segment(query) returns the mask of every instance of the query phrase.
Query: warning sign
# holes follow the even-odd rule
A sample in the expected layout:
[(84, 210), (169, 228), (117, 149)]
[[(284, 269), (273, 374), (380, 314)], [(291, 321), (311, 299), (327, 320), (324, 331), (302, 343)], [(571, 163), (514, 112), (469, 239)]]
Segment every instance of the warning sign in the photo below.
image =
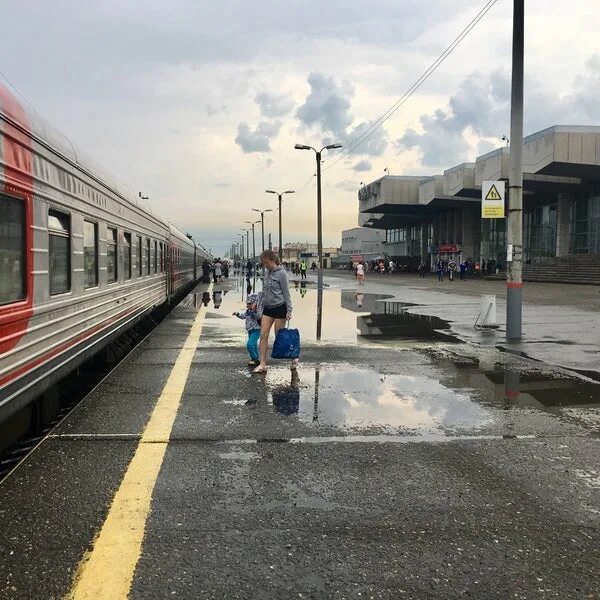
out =
[(505, 218), (505, 181), (484, 181), (482, 184), (482, 218)]

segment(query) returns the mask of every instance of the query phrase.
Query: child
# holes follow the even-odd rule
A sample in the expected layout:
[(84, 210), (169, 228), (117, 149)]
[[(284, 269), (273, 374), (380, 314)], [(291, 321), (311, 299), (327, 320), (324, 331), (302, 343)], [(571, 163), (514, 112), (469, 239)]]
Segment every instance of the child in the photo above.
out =
[(245, 319), (245, 325), (248, 335), (247, 345), (246, 346), (250, 356), (249, 366), (255, 366), (259, 365), (259, 360), (258, 343), (260, 336), (260, 322), (262, 314), (262, 291), (258, 294), (250, 294), (247, 299), (246, 311), (242, 312), (234, 312), (233, 315), (241, 319)]

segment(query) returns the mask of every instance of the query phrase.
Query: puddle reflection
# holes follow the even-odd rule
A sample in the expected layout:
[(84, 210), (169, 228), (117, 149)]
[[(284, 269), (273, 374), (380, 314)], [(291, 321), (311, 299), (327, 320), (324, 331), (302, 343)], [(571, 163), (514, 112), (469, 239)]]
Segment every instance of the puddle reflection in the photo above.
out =
[(490, 409), (473, 402), (469, 396), (447, 387), (427, 376), (382, 375), (367, 369), (342, 367), (303, 368), (290, 385), (282, 385), (278, 379), (284, 376), (279, 372), (273, 372), (267, 377), (270, 399), (276, 411), (288, 415), (297, 414), (300, 419), (307, 422), (346, 428), (373, 428), (394, 431), (399, 427), (429, 430), (452, 427), (467, 427), (472, 428), (484, 425), (493, 418)]
[[(351, 343), (363, 338), (370, 341), (383, 340), (433, 340), (456, 341), (449, 333), (450, 326), (447, 322), (436, 317), (413, 314), (408, 311), (414, 304), (391, 301), (392, 296), (334, 289), (318, 290), (305, 282), (293, 281), (290, 289), (294, 307), (292, 325), (300, 330), (303, 339), (330, 342)], [(262, 280), (258, 278), (246, 279), (229, 280), (230, 285), (235, 283), (235, 289), (227, 296), (227, 290), (214, 290), (211, 299), (206, 291), (201, 295), (203, 305), (227, 314), (244, 309), (246, 296), (262, 290)], [(184, 300), (184, 306), (198, 307), (198, 294), (192, 293)], [(236, 319), (223, 319), (227, 326), (239, 327)]]

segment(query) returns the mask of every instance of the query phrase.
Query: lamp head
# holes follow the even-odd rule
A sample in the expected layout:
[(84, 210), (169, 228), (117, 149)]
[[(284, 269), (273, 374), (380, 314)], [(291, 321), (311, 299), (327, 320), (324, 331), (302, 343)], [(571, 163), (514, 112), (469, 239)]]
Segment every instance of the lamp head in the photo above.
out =
[(324, 147), (324, 149), (328, 149), (326, 150), (333, 149), (337, 149), (342, 148), (342, 144), (340, 143), (334, 143), (336, 144), (331, 144)]
[(287, 194), (295, 193), (295, 191), (293, 190), (288, 190), (282, 193)]
[(294, 148), (300, 150), (310, 150), (311, 148), (311, 147), (306, 145), (300, 144), (295, 144)]
[(265, 193), (269, 193), (276, 194), (278, 193), (272, 190), (265, 190)]

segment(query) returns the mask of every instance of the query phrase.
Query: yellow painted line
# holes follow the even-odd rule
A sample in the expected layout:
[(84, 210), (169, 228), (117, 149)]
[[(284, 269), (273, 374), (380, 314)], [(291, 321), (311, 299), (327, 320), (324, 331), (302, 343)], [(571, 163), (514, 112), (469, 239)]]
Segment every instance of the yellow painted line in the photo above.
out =
[[(70, 592), (66, 597), (71, 600), (120, 600), (128, 597), (136, 566), (140, 557), (147, 518), (150, 512), (152, 495), (161, 466), (203, 327), (205, 311), (199, 311), (193, 323), (188, 336), (151, 415), (135, 453), (129, 465), (119, 488), (116, 493), (105, 521), (90, 551), (86, 554), (78, 567)], [(212, 290), (212, 283), (207, 290)]]

